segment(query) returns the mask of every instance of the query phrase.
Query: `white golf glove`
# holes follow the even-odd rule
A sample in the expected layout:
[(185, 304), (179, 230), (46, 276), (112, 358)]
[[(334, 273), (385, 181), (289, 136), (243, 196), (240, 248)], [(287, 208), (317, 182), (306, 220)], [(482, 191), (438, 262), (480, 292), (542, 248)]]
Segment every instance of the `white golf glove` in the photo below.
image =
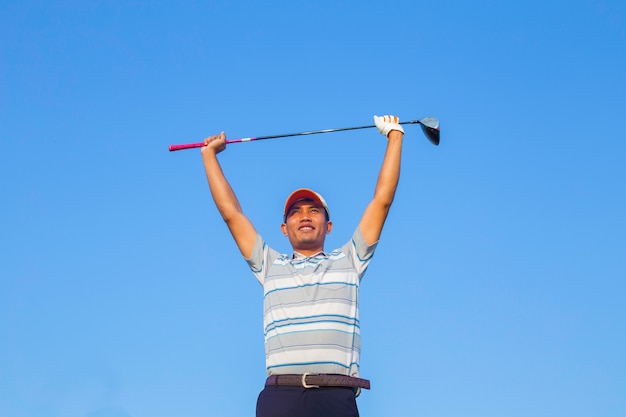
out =
[(404, 131), (402, 127), (399, 123), (399, 117), (390, 115), (383, 116), (379, 116), (381, 117), (375, 115), (374, 118), (375, 124), (378, 129), (386, 138), (391, 130), (398, 130), (404, 134)]

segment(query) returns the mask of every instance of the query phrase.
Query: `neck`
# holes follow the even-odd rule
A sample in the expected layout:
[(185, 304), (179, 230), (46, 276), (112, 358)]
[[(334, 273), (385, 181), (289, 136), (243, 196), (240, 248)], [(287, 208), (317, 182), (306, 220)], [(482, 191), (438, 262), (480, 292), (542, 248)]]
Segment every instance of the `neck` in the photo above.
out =
[(317, 254), (324, 251), (323, 247), (316, 249), (301, 249), (293, 248), (294, 252), (296, 252), (306, 257), (309, 257)]

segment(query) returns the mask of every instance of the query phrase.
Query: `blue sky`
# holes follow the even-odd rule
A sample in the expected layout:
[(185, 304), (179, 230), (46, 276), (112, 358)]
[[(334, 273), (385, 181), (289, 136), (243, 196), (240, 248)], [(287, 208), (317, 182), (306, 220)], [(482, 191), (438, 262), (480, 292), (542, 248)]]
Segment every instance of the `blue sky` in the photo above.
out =
[[(0, 305), (0, 415), (10, 417), (251, 416), (265, 377), (260, 288), (240, 256), (210, 198), (198, 150), (168, 153), (169, 144), (195, 142), (223, 130), (232, 138), (371, 124), (373, 114), (397, 114), (403, 121), (436, 115), (441, 121), (442, 145), (434, 148), (416, 125), (406, 127), (401, 183), (375, 257), (361, 285), (362, 373), (373, 386), (359, 398), (361, 416), (626, 416), (625, 196), (626, 162), (626, 3), (619, 1), (428, 1), (320, 1), (191, 1), (187, 2), (109, 1), (0, 1)], [(230, 145), (220, 159), (248, 217), (277, 250), (290, 250), (279, 229), (283, 201), (294, 188), (313, 187), (327, 198), (335, 225), (326, 249), (336, 248), (349, 238), (372, 193), (386, 143), (375, 129)]]

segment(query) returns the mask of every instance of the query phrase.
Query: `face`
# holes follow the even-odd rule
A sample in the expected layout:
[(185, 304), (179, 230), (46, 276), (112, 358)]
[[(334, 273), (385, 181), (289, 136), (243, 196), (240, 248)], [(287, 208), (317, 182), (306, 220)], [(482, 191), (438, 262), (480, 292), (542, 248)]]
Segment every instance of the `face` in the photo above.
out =
[(290, 209), (287, 214), (286, 222), (281, 227), (284, 235), (287, 236), (294, 250), (308, 256), (323, 250), (325, 238), (332, 228), (332, 222), (326, 220), (326, 213), (323, 207), (312, 201), (298, 201)]

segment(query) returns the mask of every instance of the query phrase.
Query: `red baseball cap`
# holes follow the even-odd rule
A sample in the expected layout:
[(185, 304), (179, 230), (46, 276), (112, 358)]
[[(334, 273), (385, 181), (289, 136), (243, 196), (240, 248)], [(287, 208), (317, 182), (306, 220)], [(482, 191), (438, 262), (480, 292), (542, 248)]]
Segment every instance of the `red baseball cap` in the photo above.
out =
[(327, 221), (330, 217), (329, 209), (326, 202), (324, 198), (319, 194), (312, 190), (305, 188), (301, 188), (292, 192), (287, 199), (285, 205), (284, 210), (283, 217), (285, 221), (289, 210), (296, 202), (303, 200), (311, 200), (323, 207), (326, 212)]

